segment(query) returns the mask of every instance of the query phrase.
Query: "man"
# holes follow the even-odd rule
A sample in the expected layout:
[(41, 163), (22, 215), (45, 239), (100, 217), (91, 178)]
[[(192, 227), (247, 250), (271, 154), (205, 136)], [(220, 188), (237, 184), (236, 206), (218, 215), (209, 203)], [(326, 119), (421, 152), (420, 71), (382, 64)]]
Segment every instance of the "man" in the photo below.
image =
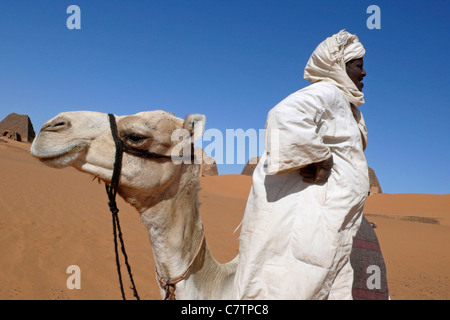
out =
[(292, 94), (282, 101), (269, 112), (266, 124), (266, 150), (253, 174), (253, 184), (244, 216), (240, 238), (240, 261), (236, 275), (234, 297), (238, 299), (351, 299), (353, 272), (349, 260), (353, 238), (360, 225), (363, 208), (369, 189), (368, 166), (363, 152), (367, 143), (367, 132), (362, 115), (358, 108), (364, 101), (362, 79), (367, 75), (363, 67), (364, 48), (356, 37), (343, 30), (324, 41), (315, 49), (305, 68), (304, 77), (313, 83), (307, 87)]

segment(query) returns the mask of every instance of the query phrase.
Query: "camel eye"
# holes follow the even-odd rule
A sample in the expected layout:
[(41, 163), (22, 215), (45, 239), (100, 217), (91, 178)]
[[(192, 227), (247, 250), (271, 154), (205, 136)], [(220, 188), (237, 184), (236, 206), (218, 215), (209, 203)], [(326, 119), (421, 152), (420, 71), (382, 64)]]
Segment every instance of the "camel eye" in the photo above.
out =
[(142, 142), (148, 138), (146, 137), (145, 137), (137, 135), (131, 135), (126, 137), (126, 142), (128, 142), (134, 144)]

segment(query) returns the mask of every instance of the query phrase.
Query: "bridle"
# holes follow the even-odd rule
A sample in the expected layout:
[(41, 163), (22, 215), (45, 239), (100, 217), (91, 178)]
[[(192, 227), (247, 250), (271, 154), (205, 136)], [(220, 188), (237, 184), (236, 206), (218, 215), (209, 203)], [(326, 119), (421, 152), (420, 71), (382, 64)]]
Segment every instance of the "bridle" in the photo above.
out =
[[(117, 207), (116, 198), (120, 176), (122, 165), (122, 160), (124, 152), (146, 159), (172, 159), (172, 156), (168, 155), (160, 154), (145, 150), (134, 148), (126, 144), (120, 139), (114, 114), (108, 114), (111, 132), (116, 148), (114, 166), (110, 184), (105, 186), (109, 201), (108, 203), (112, 216), (116, 264), (119, 280), (121, 292), (123, 300), (127, 300), (124, 292), (119, 257), (117, 237), (118, 235), (121, 245), (121, 249), (132, 286), (133, 294), (136, 299), (140, 300), (133, 278), (125, 248), (118, 215), (119, 211)], [(166, 292), (165, 300), (175, 300), (175, 285), (186, 277), (202, 246), (204, 241), (204, 230), (202, 225), (202, 233), (201, 240), (198, 245), (193, 257), (186, 270), (178, 277), (165, 280), (160, 276), (156, 269), (156, 272), (160, 285)], [(191, 152), (189, 158), (184, 155), (181, 157), (176, 157), (177, 160), (183, 160), (190, 159), (194, 163), (195, 161), (194, 146), (191, 142)]]

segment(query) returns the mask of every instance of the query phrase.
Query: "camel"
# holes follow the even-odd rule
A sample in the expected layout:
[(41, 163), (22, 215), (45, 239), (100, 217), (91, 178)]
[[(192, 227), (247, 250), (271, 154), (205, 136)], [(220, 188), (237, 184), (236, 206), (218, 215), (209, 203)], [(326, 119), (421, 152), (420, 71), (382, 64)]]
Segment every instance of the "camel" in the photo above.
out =
[[(118, 194), (134, 207), (138, 212), (149, 233), (156, 267), (156, 277), (159, 284), (162, 298), (193, 299), (231, 299), (235, 274), (239, 259), (238, 255), (227, 263), (222, 264), (216, 261), (208, 248), (199, 211), (197, 192), (198, 186), (199, 165), (190, 161), (173, 161), (167, 158), (146, 158), (138, 155), (140, 151), (163, 155), (182, 155), (191, 149), (193, 141), (203, 134), (205, 123), (205, 116), (197, 114), (189, 115), (183, 120), (163, 110), (143, 112), (128, 116), (112, 116), (117, 124), (117, 133), (125, 146), (136, 152), (124, 152), (118, 187)], [(63, 112), (45, 123), (31, 146), (31, 154), (49, 167), (60, 168), (70, 166), (110, 184), (115, 162), (116, 147), (111, 129), (108, 114), (88, 111)], [(178, 283), (167, 286), (169, 280)]]
[[(176, 284), (176, 299), (230, 299), (238, 257), (225, 264), (218, 263), (209, 251), (206, 241), (202, 241), (203, 230), (197, 200), (199, 164), (177, 163), (168, 159), (145, 159), (125, 153), (119, 183), (118, 194), (137, 209), (149, 233), (157, 271), (161, 279), (174, 279), (189, 269), (185, 279)], [(81, 171), (93, 175), (110, 184), (115, 158), (115, 145), (113, 141), (107, 114), (92, 112), (66, 112), (45, 123), (32, 145), (30, 153), (47, 165), (56, 168), (72, 166)], [(149, 111), (130, 116), (116, 117), (118, 133), (124, 143), (138, 149), (146, 149), (156, 153), (169, 155), (180, 143), (172, 140), (172, 132), (178, 129), (185, 129), (191, 136), (184, 139), (189, 145), (194, 137), (194, 128), (200, 125), (200, 132), (204, 127), (204, 115), (190, 115), (183, 120), (163, 111)], [(198, 253), (190, 268), (188, 267), (197, 249)], [(162, 298), (167, 294), (160, 284)]]

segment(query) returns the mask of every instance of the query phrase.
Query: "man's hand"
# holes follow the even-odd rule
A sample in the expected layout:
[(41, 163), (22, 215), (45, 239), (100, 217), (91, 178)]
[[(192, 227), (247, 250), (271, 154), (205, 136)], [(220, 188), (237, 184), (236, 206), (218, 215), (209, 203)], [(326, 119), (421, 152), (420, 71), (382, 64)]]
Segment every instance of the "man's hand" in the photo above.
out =
[(313, 183), (319, 183), (326, 182), (331, 173), (331, 170), (333, 166), (333, 158), (331, 155), (329, 158), (323, 161), (317, 163), (313, 163), (308, 165), (304, 167), (299, 170), (300, 175), (304, 177), (303, 180), (304, 182)]

